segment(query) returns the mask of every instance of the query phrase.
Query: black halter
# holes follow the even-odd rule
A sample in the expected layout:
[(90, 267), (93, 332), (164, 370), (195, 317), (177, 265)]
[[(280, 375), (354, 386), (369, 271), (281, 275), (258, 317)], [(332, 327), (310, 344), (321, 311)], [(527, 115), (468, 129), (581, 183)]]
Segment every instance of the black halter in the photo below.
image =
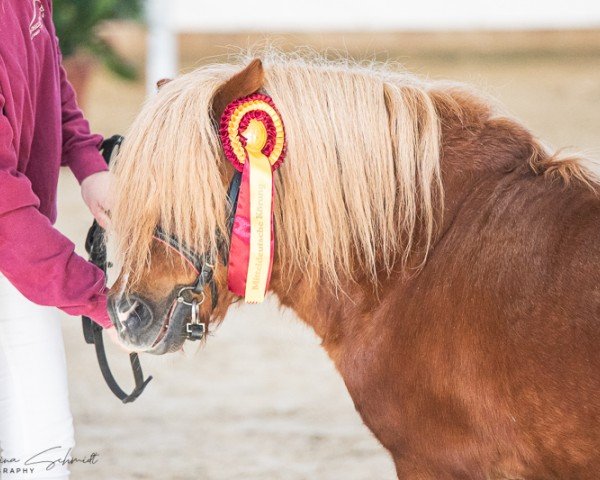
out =
[[(169, 315), (174, 316), (183, 308), (191, 308), (191, 319), (186, 325), (187, 339), (192, 341), (201, 340), (206, 333), (207, 321), (202, 321), (199, 314), (199, 308), (205, 300), (205, 287), (210, 287), (211, 303), (211, 314), (218, 304), (218, 291), (214, 277), (215, 259), (209, 251), (199, 255), (192, 249), (182, 244), (175, 236), (166, 234), (162, 229), (156, 228), (154, 237), (175, 250), (192, 265), (198, 274), (195, 282), (180, 289), (176, 298), (176, 303), (171, 309)], [(230, 183), (227, 194), (228, 221), (227, 219), (228, 237), (231, 233), (241, 181), (241, 173), (236, 171)], [(219, 255), (223, 264), (227, 266), (229, 254), (227, 242), (220, 238), (218, 247)]]
[[(218, 304), (218, 291), (214, 277), (214, 269), (217, 261), (209, 251), (199, 255), (195, 251), (180, 243), (176, 237), (169, 235), (157, 228), (153, 236), (180, 253), (195, 269), (199, 274), (192, 284), (180, 288), (174, 304), (169, 314), (173, 315), (180, 310), (189, 308), (191, 319), (186, 325), (187, 339), (194, 341), (204, 337), (208, 320), (203, 321), (199, 314), (199, 308), (205, 299), (205, 287), (210, 287), (211, 303), (211, 314)], [(85, 342), (94, 345), (101, 372), (110, 390), (124, 403), (133, 402), (139, 397), (152, 377), (144, 378), (137, 353), (130, 353), (130, 361), (134, 377), (135, 387), (129, 395), (118, 385), (109, 367), (103, 341), (103, 328), (84, 315), (82, 321)], [(90, 261), (106, 272), (107, 268), (106, 246), (104, 242), (104, 231), (95, 220), (88, 233), (86, 241), (86, 250), (90, 257)], [(229, 185), (227, 196), (228, 218), (227, 223), (228, 235), (231, 235), (241, 180), (241, 173), (236, 171)], [(113, 154), (120, 146), (123, 140), (122, 136), (115, 135), (102, 143), (100, 150), (108, 165)], [(227, 242), (221, 238), (218, 247), (219, 255), (223, 264), (227, 266), (229, 254)]]

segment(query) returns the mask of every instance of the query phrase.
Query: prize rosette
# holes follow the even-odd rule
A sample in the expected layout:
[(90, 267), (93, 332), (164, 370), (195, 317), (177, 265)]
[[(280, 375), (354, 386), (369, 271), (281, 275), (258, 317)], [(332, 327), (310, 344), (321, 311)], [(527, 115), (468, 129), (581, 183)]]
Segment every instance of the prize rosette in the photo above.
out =
[(274, 240), (273, 217), (274, 194), (273, 173), (283, 162), (286, 148), (283, 122), (271, 98), (264, 94), (256, 93), (234, 101), (227, 106), (220, 120), (220, 135), (225, 155), (235, 168), (242, 173), (242, 177), (231, 237), (228, 270), (228, 287), (234, 293), (244, 297), (247, 302), (258, 303), (263, 301), (269, 284), (274, 252)]

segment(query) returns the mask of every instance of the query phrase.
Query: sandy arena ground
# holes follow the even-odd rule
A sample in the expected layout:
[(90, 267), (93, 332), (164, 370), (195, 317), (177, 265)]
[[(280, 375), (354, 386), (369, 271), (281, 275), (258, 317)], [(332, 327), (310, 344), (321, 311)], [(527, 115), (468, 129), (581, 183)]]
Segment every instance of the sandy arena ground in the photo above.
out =
[[(185, 353), (156, 358), (142, 355), (144, 371), (155, 376), (146, 392), (135, 404), (123, 405), (108, 391), (99, 373), (92, 347), (83, 343), (79, 320), (65, 317), (64, 328), (69, 366), (71, 397), (77, 433), (77, 456), (99, 453), (99, 464), (74, 466), (72, 478), (90, 480), (125, 479), (220, 480), (232, 479), (259, 480), (387, 480), (395, 478), (392, 461), (359, 419), (342, 381), (311, 331), (296, 320), (291, 312), (280, 310), (275, 298), (263, 305), (233, 309), (221, 328), (212, 334), (203, 350), (188, 344)], [(474, 83), (496, 97), (542, 137), (557, 146), (575, 146), (600, 156), (600, 44), (598, 32), (571, 36), (545, 34), (516, 36), (465, 35), (457, 42), (454, 36), (349, 36), (334, 39), (358, 56), (376, 54), (399, 60), (419, 74)], [(104, 134), (124, 132), (144, 98), (143, 83), (123, 83), (99, 68), (92, 79), (86, 110), (94, 129)], [(90, 219), (79, 198), (78, 187), (67, 171), (61, 178), (59, 228), (80, 245)], [(246, 45), (244, 37), (184, 37), (183, 62), (187, 69), (206, 56), (224, 51), (224, 45)], [(117, 36), (133, 58), (141, 58), (139, 34), (121, 33)], [(112, 350), (114, 368), (125, 383), (130, 381), (125, 354)], [(286, 37), (287, 44), (304, 44), (311, 39)], [(319, 48), (328, 43), (327, 37), (312, 38), (312, 43)], [(397, 45), (408, 45), (403, 51)]]

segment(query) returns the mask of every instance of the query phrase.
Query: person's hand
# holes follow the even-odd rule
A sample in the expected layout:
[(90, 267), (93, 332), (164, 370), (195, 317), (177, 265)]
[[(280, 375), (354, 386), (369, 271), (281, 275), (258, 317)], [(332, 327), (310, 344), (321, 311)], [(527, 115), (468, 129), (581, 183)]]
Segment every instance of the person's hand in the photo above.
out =
[(91, 175), (84, 179), (81, 185), (81, 190), (83, 199), (94, 217), (101, 226), (106, 229), (110, 222), (109, 214), (110, 206), (109, 200), (110, 180), (110, 174), (106, 171), (102, 171)]
[(122, 350), (126, 352), (127, 353), (131, 353), (135, 351), (130, 349), (123, 343), (122, 343), (118, 335), (117, 330), (114, 326), (113, 327), (105, 329), (104, 328), (104, 333), (106, 333), (109, 339)]

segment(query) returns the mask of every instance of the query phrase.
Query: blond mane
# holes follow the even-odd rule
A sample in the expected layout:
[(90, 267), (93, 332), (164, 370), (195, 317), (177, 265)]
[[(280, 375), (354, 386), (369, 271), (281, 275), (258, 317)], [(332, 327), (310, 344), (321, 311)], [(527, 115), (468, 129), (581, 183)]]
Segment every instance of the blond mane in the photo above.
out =
[[(266, 82), (263, 89), (273, 98), (285, 123), (288, 145), (287, 159), (276, 175), (275, 227), (276, 231), (276, 260), (282, 268), (298, 269), (315, 280), (320, 278), (337, 285), (341, 279), (365, 275), (375, 280), (377, 273), (403, 265), (416, 253), (423, 262), (433, 236), (443, 196), (440, 175), (440, 125), (427, 84), (413, 75), (376, 66), (291, 57), (272, 52), (263, 56)], [(211, 103), (218, 88), (230, 77), (244, 67), (244, 61), (234, 64), (221, 64), (202, 67), (165, 85), (157, 95), (148, 101), (132, 125), (113, 169), (115, 177), (115, 203), (112, 213), (112, 226), (118, 252), (125, 272), (135, 274), (148, 262), (153, 231), (159, 225), (199, 252), (212, 250), (216, 253), (218, 234), (225, 237), (226, 183), (231, 171), (224, 158), (211, 110)]]

